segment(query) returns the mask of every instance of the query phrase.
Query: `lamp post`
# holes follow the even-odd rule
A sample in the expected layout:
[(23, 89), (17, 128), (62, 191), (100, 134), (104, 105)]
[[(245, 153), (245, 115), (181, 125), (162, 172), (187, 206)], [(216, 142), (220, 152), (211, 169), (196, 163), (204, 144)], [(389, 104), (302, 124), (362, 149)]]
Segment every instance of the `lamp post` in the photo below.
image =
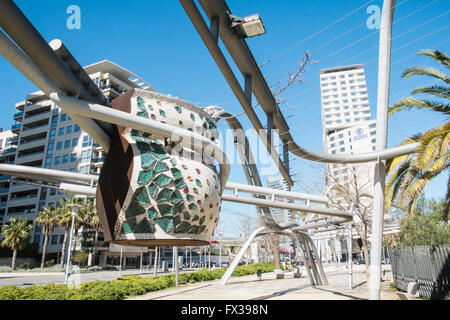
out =
[(71, 230), (70, 233), (68, 250), (66, 266), (65, 279), (65, 284), (67, 284), (71, 267), (71, 250), (73, 238), (75, 219), (79, 209), (82, 206), (75, 204), (70, 204), (67, 206), (71, 208), (72, 218)]
[(222, 260), (221, 256), (222, 257), (221, 253), (222, 239), (223, 233), (219, 233), (219, 268), (223, 267), (222, 266)]

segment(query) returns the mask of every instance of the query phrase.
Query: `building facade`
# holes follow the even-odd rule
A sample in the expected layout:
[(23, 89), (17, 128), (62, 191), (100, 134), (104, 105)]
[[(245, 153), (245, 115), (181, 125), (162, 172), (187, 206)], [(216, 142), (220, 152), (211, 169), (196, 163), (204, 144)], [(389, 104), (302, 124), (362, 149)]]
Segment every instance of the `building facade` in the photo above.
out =
[[(18, 110), (14, 115), (14, 123), (8, 132), (0, 133), (0, 138), (3, 142), (0, 152), (0, 163), (7, 163), (82, 173), (99, 174), (106, 155), (103, 149), (64, 112), (40, 91), (27, 95), (25, 100), (17, 103), (14, 107)], [(27, 218), (33, 226), (31, 242), (39, 244), (41, 251), (44, 238), (40, 228), (34, 220), (37, 212), (48, 206), (57, 204), (60, 199), (71, 196), (53, 189), (32, 185), (11, 182), (10, 177), (0, 176), (0, 226), (13, 217)], [(96, 85), (102, 90), (105, 97), (111, 101), (126, 91), (133, 88), (147, 89), (151, 87), (144, 81), (125, 69), (109, 61), (105, 60), (88, 66), (84, 68)], [(56, 228), (49, 239), (47, 250), (49, 254), (59, 254), (64, 238), (64, 229)], [(97, 252), (101, 250), (108, 250), (109, 246), (102, 242), (101, 232), (96, 239), (101, 244), (94, 248)], [(80, 244), (89, 242), (81, 240)]]
[[(364, 70), (361, 64), (320, 70), (321, 103), (323, 134), (323, 146), (326, 152), (333, 154), (350, 154), (365, 153), (375, 151), (376, 141), (376, 120), (372, 120)], [(357, 177), (360, 185), (373, 185), (372, 180), (373, 164), (327, 164), (326, 183), (327, 187), (336, 184), (348, 184)]]

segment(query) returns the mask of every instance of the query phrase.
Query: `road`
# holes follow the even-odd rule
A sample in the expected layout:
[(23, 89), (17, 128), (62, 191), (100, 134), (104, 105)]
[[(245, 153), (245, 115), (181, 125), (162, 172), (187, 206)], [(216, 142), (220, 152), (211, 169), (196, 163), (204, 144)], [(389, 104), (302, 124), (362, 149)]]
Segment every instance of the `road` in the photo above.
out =
[[(33, 285), (58, 284), (64, 284), (64, 273), (60, 272), (36, 273), (27, 272), (29, 273), (0, 273), (0, 287), (12, 285), (22, 287)], [(73, 274), (69, 280), (70, 281), (82, 283), (85, 282), (100, 280), (111, 280), (122, 277), (121, 276), (118, 271), (98, 271), (94, 272), (88, 272), (77, 274)], [(153, 277), (153, 270), (140, 273), (140, 269), (133, 269), (131, 270), (125, 270), (122, 272), (122, 276), (137, 275), (144, 277)], [(158, 275), (170, 274), (168, 272), (158, 272)], [(192, 272), (197, 270), (180, 271), (181, 272)]]

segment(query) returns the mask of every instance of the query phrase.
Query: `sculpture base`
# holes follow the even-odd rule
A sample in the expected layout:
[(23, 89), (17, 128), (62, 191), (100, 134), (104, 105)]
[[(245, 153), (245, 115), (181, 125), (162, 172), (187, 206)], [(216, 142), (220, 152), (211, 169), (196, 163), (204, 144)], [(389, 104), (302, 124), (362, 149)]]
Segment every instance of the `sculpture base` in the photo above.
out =
[(195, 246), (206, 246), (210, 245), (209, 241), (198, 240), (180, 239), (138, 239), (136, 240), (123, 240), (105, 241), (108, 243), (112, 243), (120, 245), (129, 246), (152, 247), (172, 247)]

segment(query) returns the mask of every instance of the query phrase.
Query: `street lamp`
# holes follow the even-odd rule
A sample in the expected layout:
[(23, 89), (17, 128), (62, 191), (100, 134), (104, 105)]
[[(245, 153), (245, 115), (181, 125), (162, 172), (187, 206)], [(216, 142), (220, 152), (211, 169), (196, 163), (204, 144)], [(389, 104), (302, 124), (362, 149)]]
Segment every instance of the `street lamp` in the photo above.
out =
[(75, 221), (75, 218), (81, 205), (74, 204), (70, 204), (68, 205), (72, 210), (72, 221), (70, 234), (68, 250), (66, 266), (65, 279), (65, 284), (67, 284), (69, 276), (70, 268), (71, 254), (71, 250), (73, 237)]
[(229, 16), (231, 21), (231, 28), (238, 38), (242, 39), (256, 36), (266, 33), (265, 28), (263, 22), (258, 14), (254, 14), (249, 16), (242, 18), (232, 15)]
[(219, 268), (223, 267), (222, 266), (222, 265), (221, 260), (222, 262), (221, 256), (222, 258), (221, 251), (221, 244), (223, 233), (219, 233)]

